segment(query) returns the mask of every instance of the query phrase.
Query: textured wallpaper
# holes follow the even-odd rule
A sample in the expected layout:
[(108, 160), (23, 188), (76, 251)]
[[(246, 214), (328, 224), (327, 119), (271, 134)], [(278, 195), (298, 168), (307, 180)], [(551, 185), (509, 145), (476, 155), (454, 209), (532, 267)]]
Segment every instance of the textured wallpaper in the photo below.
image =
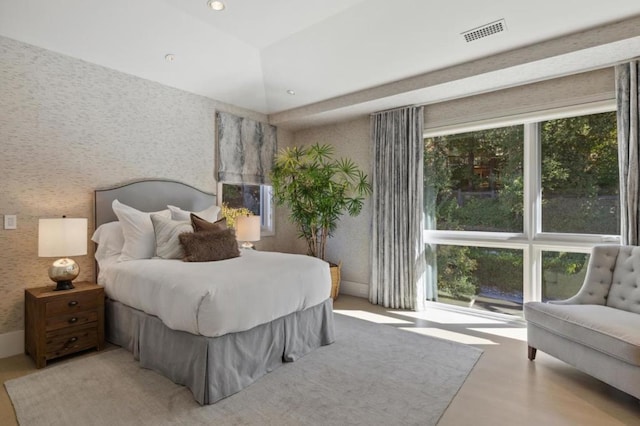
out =
[[(210, 192), (216, 192), (215, 165), (215, 110), (222, 110), (260, 121), (267, 121), (264, 115), (229, 106), (212, 100), (9, 39), (0, 36), (0, 215), (17, 214), (18, 230), (5, 230), (0, 227), (0, 334), (23, 329), (23, 301), (25, 288), (51, 284), (47, 274), (48, 265), (54, 260), (37, 258), (37, 225), (39, 217), (87, 217), (91, 234), (93, 227), (93, 190), (141, 178), (164, 178), (178, 180)], [(80, 279), (93, 279), (93, 246), (89, 243), (89, 255), (74, 257), (81, 267)]]
[[(333, 237), (329, 238), (327, 245), (327, 260), (337, 263), (342, 262), (341, 276), (343, 280), (369, 285), (370, 281), (371, 256), (370, 252), (372, 209), (370, 196), (365, 202), (361, 214), (355, 218), (345, 214), (339, 222)], [(294, 135), (294, 144), (298, 146), (309, 145), (316, 143), (334, 145), (336, 156), (351, 158), (372, 179), (372, 153), (370, 137), (369, 117), (356, 120), (298, 131)]]

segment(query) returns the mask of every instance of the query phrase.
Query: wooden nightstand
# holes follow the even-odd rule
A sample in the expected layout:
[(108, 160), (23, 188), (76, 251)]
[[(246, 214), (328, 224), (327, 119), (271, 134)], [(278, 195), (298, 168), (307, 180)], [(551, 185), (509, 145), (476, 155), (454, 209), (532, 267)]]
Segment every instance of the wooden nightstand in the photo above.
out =
[(95, 347), (100, 351), (104, 346), (104, 291), (102, 287), (90, 282), (74, 282), (75, 289), (63, 291), (53, 291), (54, 286), (25, 289), (25, 352), (33, 358), (38, 369), (46, 366), (46, 361), (62, 356)]

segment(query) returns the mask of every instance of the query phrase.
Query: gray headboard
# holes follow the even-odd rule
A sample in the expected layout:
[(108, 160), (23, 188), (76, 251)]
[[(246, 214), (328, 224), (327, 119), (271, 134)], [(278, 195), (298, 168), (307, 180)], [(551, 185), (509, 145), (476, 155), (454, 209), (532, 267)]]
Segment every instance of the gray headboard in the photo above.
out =
[(166, 205), (173, 205), (189, 211), (198, 211), (203, 210), (216, 203), (216, 195), (201, 191), (191, 186), (178, 182), (166, 180), (143, 180), (108, 189), (100, 189), (95, 191), (95, 228), (105, 223), (117, 220), (112, 208), (112, 202), (116, 199), (125, 204), (142, 211), (148, 212), (166, 209)]

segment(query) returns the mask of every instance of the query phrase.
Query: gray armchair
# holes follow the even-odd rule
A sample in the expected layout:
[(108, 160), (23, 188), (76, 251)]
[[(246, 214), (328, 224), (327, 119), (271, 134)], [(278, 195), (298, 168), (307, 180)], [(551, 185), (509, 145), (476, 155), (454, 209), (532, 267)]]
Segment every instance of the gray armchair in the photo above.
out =
[(578, 293), (567, 300), (544, 303), (540, 302), (525, 303), (524, 311), (527, 322), (528, 348), (528, 358), (533, 361), (538, 349), (566, 362), (584, 372), (640, 399), (640, 246), (598, 246), (593, 248), (584, 282)]

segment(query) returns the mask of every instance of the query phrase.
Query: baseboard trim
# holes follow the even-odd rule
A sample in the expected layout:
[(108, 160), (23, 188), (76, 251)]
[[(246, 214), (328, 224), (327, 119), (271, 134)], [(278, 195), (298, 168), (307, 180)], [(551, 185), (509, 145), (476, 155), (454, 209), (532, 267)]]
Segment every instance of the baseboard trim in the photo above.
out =
[(340, 294), (350, 295), (363, 298), (369, 298), (369, 285), (367, 284), (349, 281), (341, 280), (340, 287)]
[(0, 359), (24, 353), (24, 330), (19, 330), (17, 331), (1, 334), (0, 335)]

